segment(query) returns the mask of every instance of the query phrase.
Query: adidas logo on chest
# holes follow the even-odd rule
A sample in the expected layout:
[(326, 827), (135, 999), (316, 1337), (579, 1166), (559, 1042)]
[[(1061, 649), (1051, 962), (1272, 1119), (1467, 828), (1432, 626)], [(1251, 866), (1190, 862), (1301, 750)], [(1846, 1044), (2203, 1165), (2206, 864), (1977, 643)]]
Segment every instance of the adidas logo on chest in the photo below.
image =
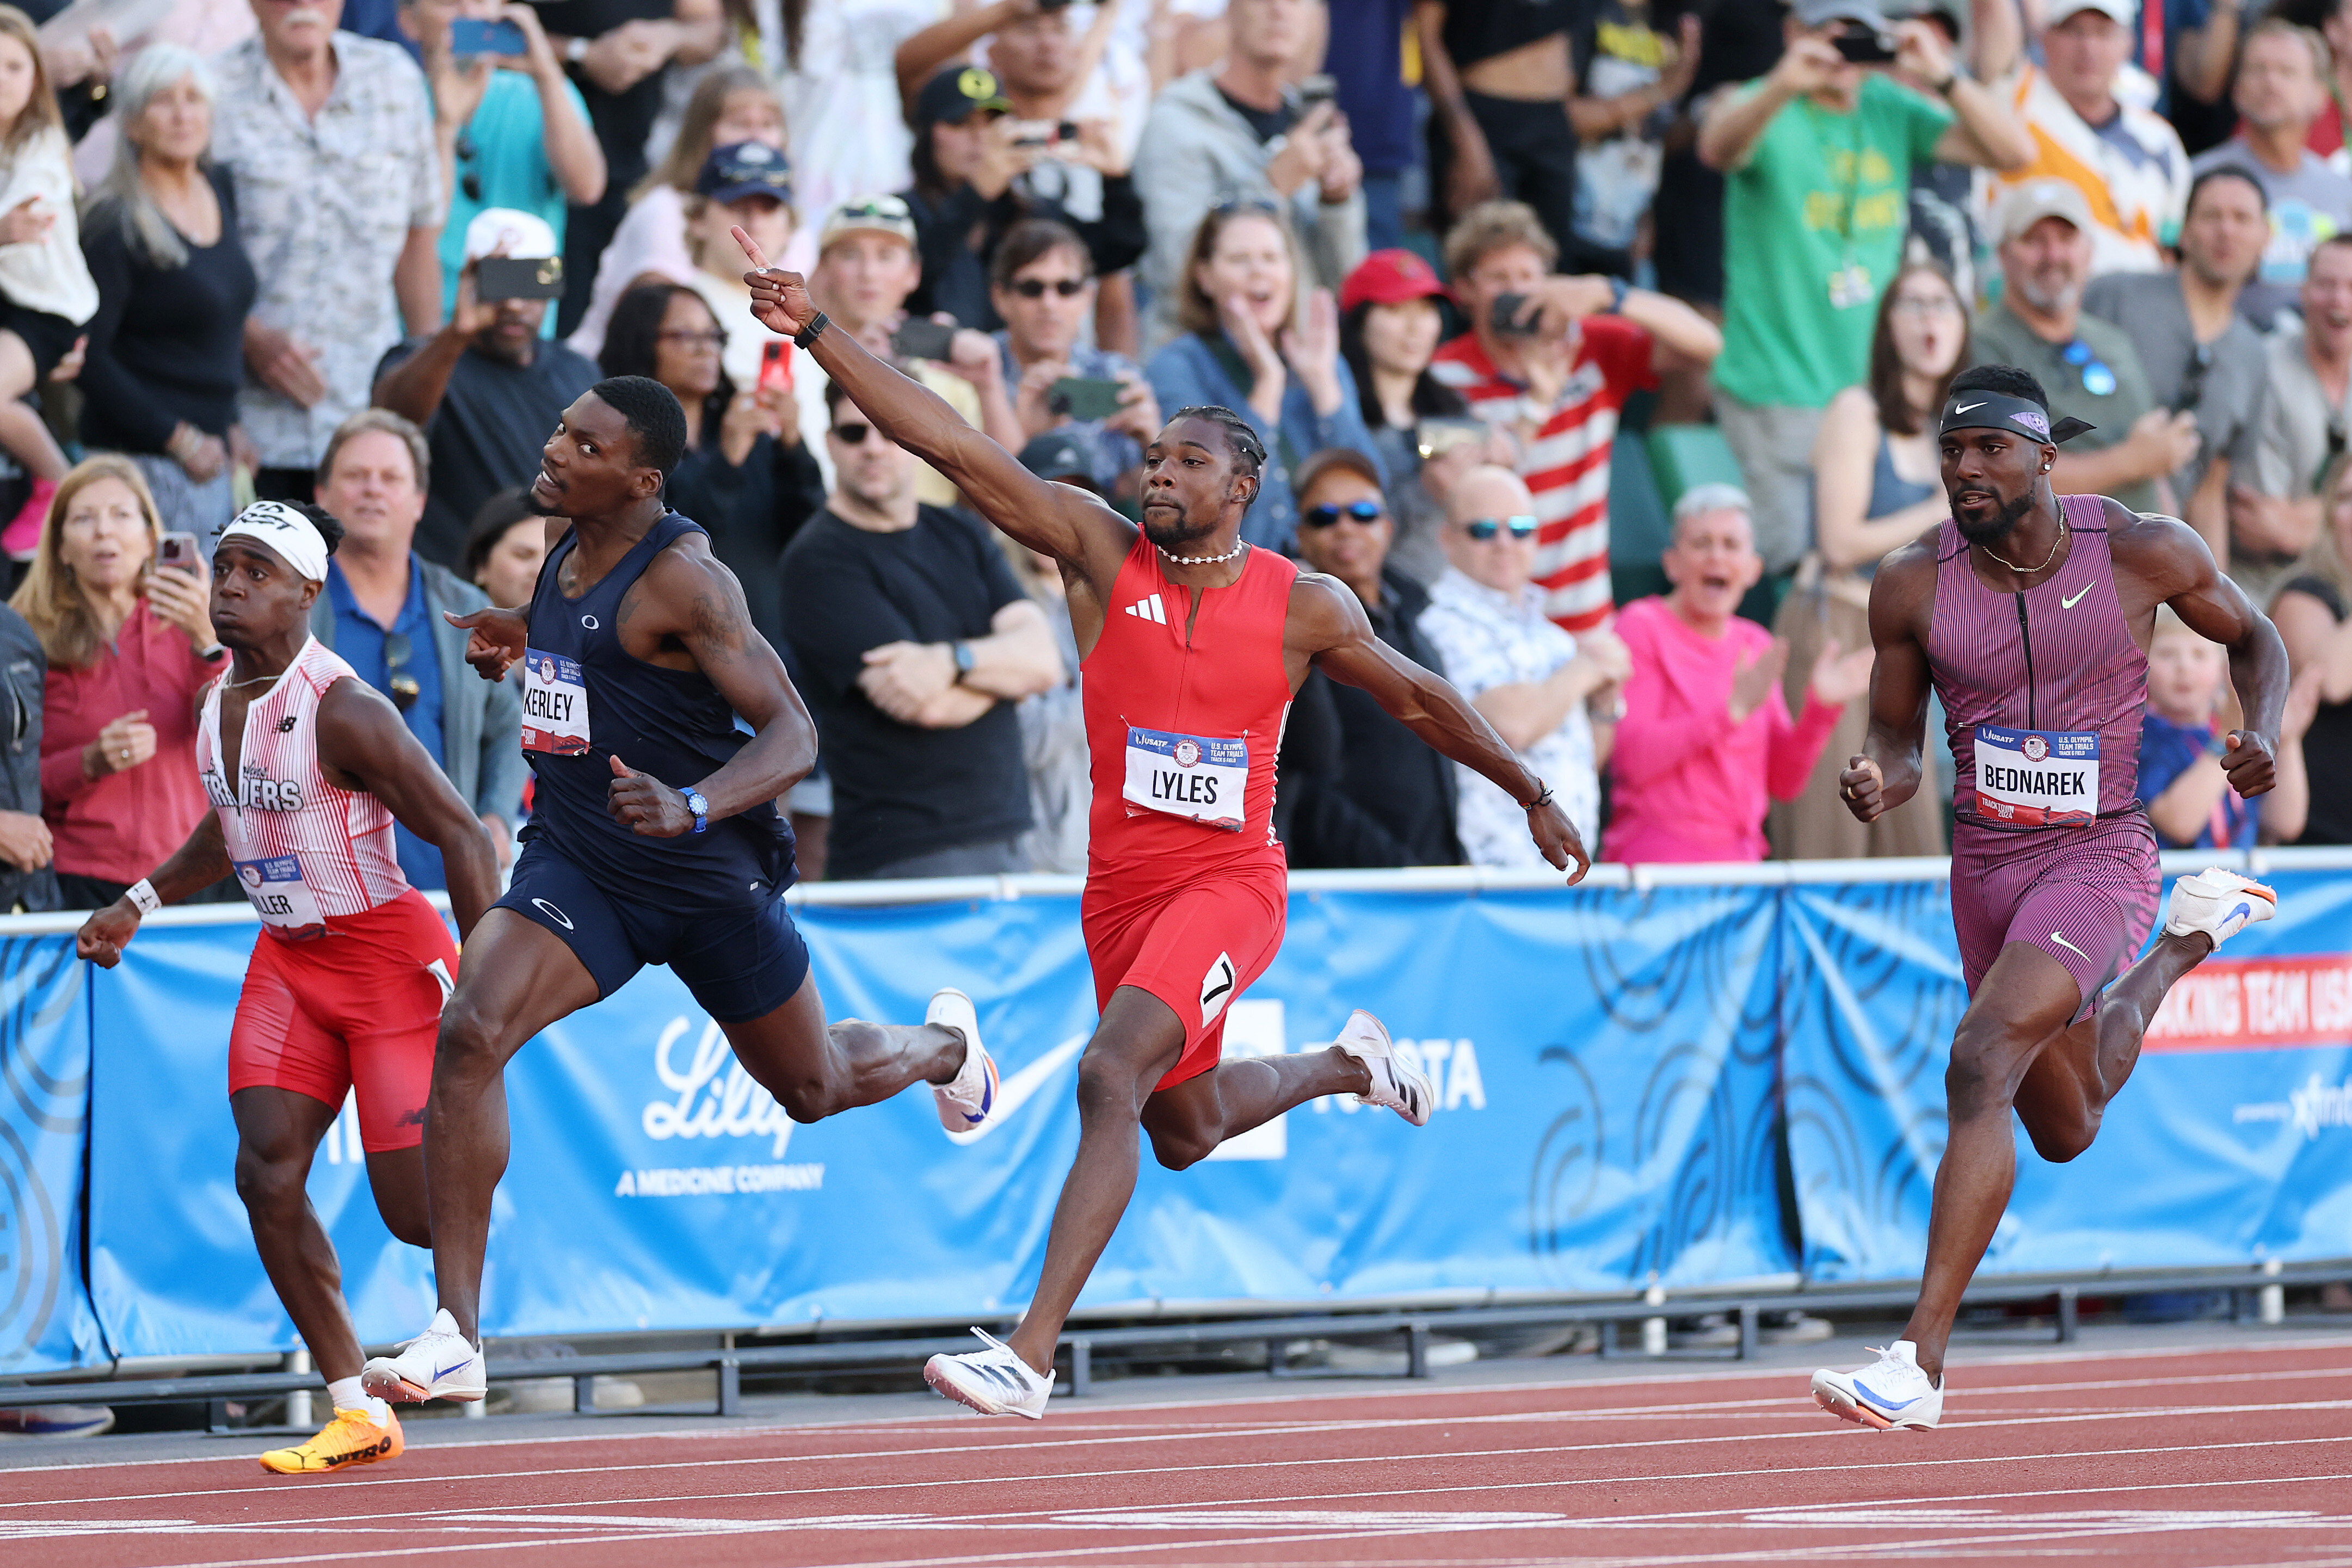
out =
[(1168, 619), (1161, 594), (1155, 592), (1122, 607), (1125, 613), (1141, 620), (1161, 625), (1168, 625)]

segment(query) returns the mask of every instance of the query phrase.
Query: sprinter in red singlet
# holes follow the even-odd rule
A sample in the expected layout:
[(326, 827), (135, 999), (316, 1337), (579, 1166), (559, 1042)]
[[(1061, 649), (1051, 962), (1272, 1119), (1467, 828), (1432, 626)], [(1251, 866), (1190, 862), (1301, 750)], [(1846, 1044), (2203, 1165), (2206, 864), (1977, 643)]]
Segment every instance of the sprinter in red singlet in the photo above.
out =
[(2282, 640), (2183, 522), (2134, 513), (2103, 496), (2056, 496), (2050, 479), (2059, 444), (2090, 427), (2070, 419), (2052, 425), (2046, 396), (2033, 376), (2009, 366), (1982, 366), (1954, 380), (1939, 426), (1942, 472), (1951, 518), (1887, 558), (1874, 578), (1869, 613), (1876, 655), (1866, 747), (1841, 776), (1841, 789), (1858, 819), (1871, 821), (1916, 791), (1929, 687), (1941, 698), (1957, 764), (1951, 897), (1969, 1005), (1956, 1031), (1947, 1079), (1949, 1132), (1934, 1187), (1922, 1294), (1901, 1339), (1870, 1368), (1815, 1372), (1811, 1389), (1825, 1409), (1871, 1427), (1934, 1427), (1941, 1418), (1947, 1342), (1963, 1293), (2003, 1214), (2014, 1179), (2013, 1110), (2044, 1158), (2063, 1163), (2083, 1153), (2137, 1061), (2145, 1030), (2170, 987), (2230, 936), (2275, 912), (2272, 891), (2217, 867), (2179, 880), (2162, 936), (2134, 963), (2154, 924), (2160, 890), (2156, 839), (2137, 793), (2137, 757), (2156, 607), (2168, 602), (2191, 629), (2227, 647), (2248, 727), (2231, 734), (2221, 763), (2242, 797), (2268, 791), (2289, 669)]
[(463, 935), (498, 896), (496, 861), (478, 821), (390, 704), (309, 633), (309, 615), (343, 529), (320, 509), (265, 501), (245, 509), (223, 532), (213, 561), (212, 622), (235, 661), (202, 695), (196, 764), (214, 809), (163, 865), (84, 924), (78, 953), (111, 968), (145, 915), (236, 873), (263, 922), (240, 996), (229, 1047), (228, 1091), (239, 1138), (235, 1176), (266, 1271), (329, 1387), (335, 1414), (311, 1440), (260, 1457), (275, 1473), (318, 1473), (397, 1457), (404, 1438), (389, 1406), (361, 1390), (362, 1360), (332, 1245), (306, 1198), (305, 1181), (318, 1144), (352, 1092), (373, 1196), (390, 1232), (413, 1246), (429, 1246), (421, 1142), (439, 1019), (459, 958), (441, 915), (406, 882), (393, 851), (395, 820), (442, 851), (452, 911)]
[(758, 320), (808, 350), (878, 429), (938, 468), (1009, 536), (1058, 559), (1081, 652), (1093, 786), (1088, 880), (1081, 909), (1101, 1019), (1078, 1068), (1081, 1144), (1055, 1210), (1038, 1291), (1010, 1342), (929, 1362), (925, 1376), (940, 1392), (984, 1414), (1043, 1415), (1061, 1325), (1132, 1195), (1140, 1124), (1163, 1166), (1183, 1169), (1230, 1138), (1316, 1096), (1349, 1092), (1423, 1125), (1432, 1105), (1429, 1082), (1392, 1055), (1384, 1029), (1360, 1010), (1325, 1051), (1221, 1062), (1223, 1025), (1233, 1000), (1267, 967), (1281, 942), (1286, 903), (1286, 864), (1271, 828), (1276, 747), (1291, 697), (1312, 667), (1365, 690), (1437, 749), (1478, 771), (1527, 804), (1529, 831), (1551, 864), (1581, 877), (1589, 857), (1552, 796), (1454, 689), (1377, 641), (1352, 590), (1238, 540), (1265, 453), (1247, 421), (1223, 407), (1180, 410), (1145, 453), (1141, 529), (1087, 493), (1038, 479), (925, 389), (872, 357), (814, 309), (797, 274), (772, 271), (740, 228)]

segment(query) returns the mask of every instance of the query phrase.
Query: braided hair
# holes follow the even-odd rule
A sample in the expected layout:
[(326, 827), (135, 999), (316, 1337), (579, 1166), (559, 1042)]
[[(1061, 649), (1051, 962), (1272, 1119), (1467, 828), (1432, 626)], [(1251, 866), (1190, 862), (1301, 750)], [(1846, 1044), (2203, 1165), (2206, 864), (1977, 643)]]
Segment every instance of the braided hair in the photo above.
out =
[(1168, 419), (1169, 423), (1186, 418), (1197, 418), (1218, 425), (1223, 429), (1238, 474), (1255, 478), (1260, 476), (1266, 458), (1265, 448), (1255, 430), (1246, 420), (1231, 409), (1219, 405), (1193, 405), (1176, 410)]

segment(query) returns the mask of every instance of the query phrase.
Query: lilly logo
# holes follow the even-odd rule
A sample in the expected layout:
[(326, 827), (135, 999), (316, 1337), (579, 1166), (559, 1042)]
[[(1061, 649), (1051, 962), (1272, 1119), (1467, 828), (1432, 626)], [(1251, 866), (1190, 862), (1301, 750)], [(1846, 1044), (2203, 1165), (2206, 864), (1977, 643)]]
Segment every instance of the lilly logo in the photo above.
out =
[(724, 1034), (716, 1022), (708, 1022), (684, 1071), (673, 1066), (673, 1048), (689, 1030), (689, 1020), (680, 1016), (666, 1026), (656, 1046), (654, 1067), (674, 1101), (651, 1101), (644, 1106), (640, 1124), (646, 1136), (655, 1139), (771, 1135), (773, 1159), (782, 1158), (795, 1126), (771, 1093), (752, 1078), (733, 1056)]

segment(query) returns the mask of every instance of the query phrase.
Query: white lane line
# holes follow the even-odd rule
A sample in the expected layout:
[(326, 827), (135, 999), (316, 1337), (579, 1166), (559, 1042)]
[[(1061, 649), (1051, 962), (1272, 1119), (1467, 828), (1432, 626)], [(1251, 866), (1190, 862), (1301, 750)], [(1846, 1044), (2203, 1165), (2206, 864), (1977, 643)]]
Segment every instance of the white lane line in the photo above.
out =
[[(1118, 1413), (1197, 1409), (1249, 1409), (1266, 1406), (1467, 1397), (1521, 1393), (1572, 1394), (1581, 1390), (1778, 1379), (1796, 1375), (1798, 1368), (1762, 1369), (1727, 1366), (1698, 1370), (1635, 1372), (1622, 1377), (1534, 1380), (1503, 1383), (1447, 1383), (1423, 1387), (1315, 1391), (1156, 1401), (1118, 1407)], [(844, 1433), (939, 1426), (937, 1414), (920, 1416), (882, 1416), (804, 1424), (701, 1426), (622, 1434), (589, 1433), (529, 1437), (487, 1437), (432, 1442), (431, 1451), (512, 1447), (539, 1447), (639, 1439), (741, 1441), (747, 1436)], [(1964, 1367), (2047, 1366), (2166, 1359), (2197, 1360), (2352, 1349), (2352, 1335), (2330, 1334), (2213, 1348), (2165, 1346), (2085, 1353), (2078, 1347), (2021, 1351), (1997, 1355), (1966, 1357)], [(9, 1476), (111, 1469), (141, 1469), (249, 1462), (250, 1454), (235, 1454), (0, 1468), (0, 1484)], [(2065, 1387), (2121, 1387), (2334, 1375), (2339, 1367), (2272, 1373), (2217, 1373), (2190, 1376), (2021, 1386), (2032, 1392), (2061, 1392)], [(1090, 1422), (1092, 1411), (1056, 1412), (1057, 1420), (1073, 1425)]]
[[(1091, 1547), (1076, 1547), (845, 1562), (824, 1568), (978, 1568), (982, 1565), (1118, 1557), (1181, 1551), (1223, 1551), (1259, 1546), (1296, 1547), (1312, 1542), (1545, 1528), (1586, 1528), (1595, 1525), (1644, 1528), (1709, 1522), (1727, 1514), (1754, 1515), (1759, 1511), (1750, 1508), (1548, 1521), (1542, 1524), (1496, 1524), (1486, 1516), (1475, 1523), (1318, 1531), (1234, 1540), (1185, 1539)], [(1883, 1538), (1857, 1543), (1661, 1554), (1590, 1556), (1538, 1560), (1579, 1568), (1674, 1568), (1685, 1564), (1804, 1563), (1883, 1557), (1888, 1544)], [(2273, 1477), (2152, 1485), (2047, 1489), (1918, 1500), (1948, 1507), (1953, 1502), (2280, 1484)], [(2020, 1530), (2002, 1537), (1967, 1536), (1900, 1542), (1906, 1556), (1927, 1551), (2084, 1539), (2076, 1531)], [(347, 1560), (347, 1552), (282, 1555), (174, 1564), (170, 1568), (289, 1568), (295, 1564)], [(512, 1550), (520, 1543), (487, 1542), (395, 1548), (374, 1555), (429, 1556), (485, 1550)], [(613, 1542), (615, 1536), (605, 1534), (531, 1538), (530, 1546), (562, 1546)], [(621, 1538), (634, 1544), (708, 1535), (703, 1530), (654, 1531)], [(2310, 1482), (2352, 1480), (2348, 1473), (2304, 1479)], [(778, 1521), (770, 1528), (778, 1531), (799, 1528), (799, 1521)], [(2172, 1533), (2167, 1526), (2131, 1533)], [(1388, 1492), (1364, 1495), (1392, 1497), (1412, 1493)], [(2296, 1568), (2322, 1568), (2304, 1560)]]
[[(1095, 1447), (1113, 1440), (1122, 1447), (1139, 1443), (1191, 1441), (1204, 1436), (1193, 1430), (1122, 1434), (1115, 1439), (1087, 1435), (1060, 1439), (1012, 1440), (928, 1447), (613, 1464), (485, 1472), (469, 1475), (400, 1475), (372, 1478), (372, 1484), (382, 1486), (504, 1480), (683, 1469), (707, 1470), (773, 1464), (848, 1463), (983, 1452), (1010, 1455)], [(1231, 1439), (1377, 1431), (1398, 1432), (1417, 1428), (1535, 1424), (1585, 1419), (1597, 1414), (1655, 1421), (1682, 1413), (1676, 1406), (1633, 1406), (1608, 1411), (1536, 1411), (1462, 1416), (1271, 1424), (1211, 1434)], [(2191, 1416), (2332, 1410), (2352, 1407), (2352, 1400), (2111, 1408), (2068, 1415), (2069, 1421), (2180, 1418)], [(1783, 1437), (1854, 1436), (1844, 1427), (1822, 1425), (1814, 1411), (1784, 1396), (1770, 1402), (1782, 1415), (1809, 1422), (1805, 1429), (1593, 1445), (1606, 1448), (1777, 1439)], [(89, 1497), (0, 1500), (0, 1511), (248, 1494), (252, 1489), (244, 1486)], [(2052, 1417), (2039, 1409), (2022, 1415), (1955, 1422), (1955, 1429), (1987, 1430), (2010, 1426), (2046, 1424)], [(2174, 1379), (2167, 1385), (2243, 1379)], [(1575, 1452), (1576, 1448), (1497, 1451)], [(1722, 1405), (1689, 1406), (1697, 1413), (1719, 1409)], [(2011, 1388), (1978, 1392), (2015, 1393), (2033, 1390)], [(1328, 1462), (1373, 1462), (1370, 1457)]]
[[(2289, 1448), (2352, 1442), (2349, 1436), (2305, 1439), (2263, 1439), (2246, 1442), (1803, 1466), (1777, 1466), (1638, 1477), (1592, 1476), (1538, 1482), (1434, 1485), (1412, 1490), (1328, 1492), (1252, 1500), (1258, 1502), (1330, 1500), (1597, 1486), (1628, 1486), (1641, 1482), (1681, 1482), (1811, 1475), (1827, 1471), (1842, 1476), (1882, 1469), (1915, 1471), (1949, 1466), (2119, 1458)], [(802, 1499), (832, 1493), (900, 1492), (972, 1484), (1013, 1485), (1266, 1469), (1292, 1470), (1358, 1461), (1328, 1458), (1305, 1458), (1284, 1462), (1181, 1466), (1086, 1473), (877, 1483), (819, 1489), (785, 1488), (684, 1496), (667, 1492), (563, 1502), (518, 1504), (541, 1510), (754, 1501), (782, 1497)], [(280, 1535), (326, 1528), (360, 1529), (376, 1522), (428, 1521), (447, 1516), (445, 1509), (425, 1509), (320, 1516), (206, 1528)], [(1589, 1449), (1525, 1448), (1435, 1457), (1455, 1458), (1545, 1456)], [(1027, 1518), (1067, 1511), (1066, 1507), (971, 1515), (919, 1516), (983, 1521)], [(1827, 1434), (1864, 1443), (1871, 1436), (1839, 1427)], [(2292, 1484), (2300, 1478), (2281, 1477), (2280, 1484)]]

